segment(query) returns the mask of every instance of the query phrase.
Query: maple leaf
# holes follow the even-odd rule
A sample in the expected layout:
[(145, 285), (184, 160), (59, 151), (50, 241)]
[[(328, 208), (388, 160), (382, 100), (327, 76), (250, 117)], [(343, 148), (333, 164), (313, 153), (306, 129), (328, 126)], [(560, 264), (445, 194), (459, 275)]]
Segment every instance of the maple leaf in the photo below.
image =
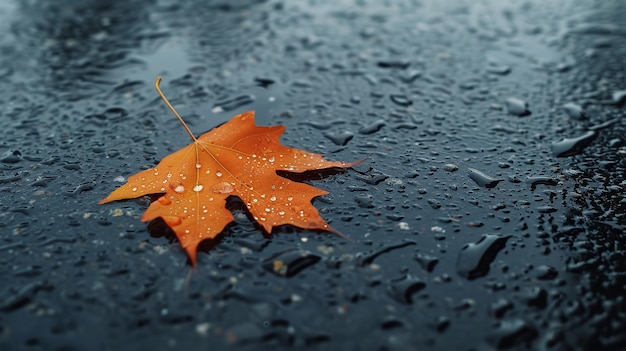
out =
[(193, 140), (191, 144), (163, 158), (157, 166), (140, 172), (129, 177), (127, 182), (98, 203), (102, 204), (116, 200), (136, 198), (144, 195), (163, 193), (161, 197), (152, 202), (141, 218), (144, 223), (160, 217), (174, 231), (194, 266), (196, 262), (196, 249), (202, 240), (215, 238), (233, 219), (231, 212), (225, 208), (227, 198), (232, 195), (240, 198), (254, 218), (269, 234), (274, 227), (288, 224), (307, 229), (335, 232), (322, 218), (311, 202), (314, 197), (329, 194), (324, 190), (278, 176), (276, 171), (301, 172), (338, 167), (347, 168), (360, 162), (346, 162), (326, 161), (321, 155), (281, 145), (279, 139), (285, 130), (284, 126), (259, 127), (254, 124), (254, 111), (248, 111), (234, 117), (228, 122), (196, 138), (180, 116), (158, 88), (162, 78), (158, 77), (155, 86), (160, 96), (183, 125)]

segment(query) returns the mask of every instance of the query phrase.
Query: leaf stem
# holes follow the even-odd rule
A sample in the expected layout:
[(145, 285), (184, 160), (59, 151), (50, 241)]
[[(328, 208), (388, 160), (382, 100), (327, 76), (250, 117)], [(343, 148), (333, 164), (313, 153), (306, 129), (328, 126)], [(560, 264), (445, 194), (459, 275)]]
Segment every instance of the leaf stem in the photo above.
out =
[(188, 126), (170, 103), (161, 90), (159, 86), (161, 81), (161, 77), (159, 76), (158, 76), (155, 83), (155, 87), (158, 93), (168, 107), (178, 119), (184, 127), (188, 133), (194, 141), (197, 141), (197, 139), (192, 132)]

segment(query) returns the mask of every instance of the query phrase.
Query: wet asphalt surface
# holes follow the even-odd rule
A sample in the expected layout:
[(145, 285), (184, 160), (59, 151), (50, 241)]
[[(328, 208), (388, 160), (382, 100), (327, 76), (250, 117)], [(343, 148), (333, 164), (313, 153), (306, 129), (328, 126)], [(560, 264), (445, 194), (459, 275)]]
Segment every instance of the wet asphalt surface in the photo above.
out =
[[(625, 126), (626, 76), (626, 3), (622, 1), (400, 1), (113, 1), (1, 1), (0, 5), (0, 240), (0, 350), (310, 350), (626, 350)], [(313, 202), (324, 218), (352, 241), (327, 233), (309, 232), (286, 226), (267, 236), (250, 219), (237, 198), (228, 203), (236, 219), (217, 240), (201, 245), (197, 268), (192, 268), (174, 236), (160, 221), (144, 224), (139, 220), (150, 198), (96, 205), (124, 179), (190, 142), (188, 136), (157, 96), (152, 85), (157, 75), (163, 75), (162, 88), (197, 135), (213, 128), (241, 111), (257, 110), (257, 124), (288, 126), (282, 143), (342, 160), (368, 159), (352, 170), (295, 177), (331, 192)], [(286, 268), (275, 270), (277, 260)]]

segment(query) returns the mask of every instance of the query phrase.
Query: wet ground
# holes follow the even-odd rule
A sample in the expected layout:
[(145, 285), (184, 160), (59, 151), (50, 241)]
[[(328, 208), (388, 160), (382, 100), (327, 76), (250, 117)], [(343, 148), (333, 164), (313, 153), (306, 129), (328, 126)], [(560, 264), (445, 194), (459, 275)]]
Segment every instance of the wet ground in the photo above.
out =
[[(619, 0), (435, 1), (117, 1), (4, 1), (0, 4), (0, 218), (0, 350), (288, 349), (403, 350), (626, 350), (625, 160), (626, 44), (625, 2)], [(323, 177), (311, 173), (306, 181), (331, 193), (313, 202), (326, 219), (353, 242), (334, 235), (282, 227), (269, 238), (247, 216), (236, 199), (229, 204), (237, 219), (216, 242), (203, 245), (194, 270), (176, 240), (161, 222), (145, 224), (139, 220), (150, 199), (96, 205), (126, 177), (150, 166), (191, 140), (159, 99), (152, 85), (157, 75), (163, 75), (162, 88), (197, 135), (213, 128), (240, 111), (257, 110), (257, 123), (287, 125), (283, 144), (321, 153), (333, 160), (367, 160), (352, 170)], [(274, 261), (284, 261), (286, 269), (274, 271)]]

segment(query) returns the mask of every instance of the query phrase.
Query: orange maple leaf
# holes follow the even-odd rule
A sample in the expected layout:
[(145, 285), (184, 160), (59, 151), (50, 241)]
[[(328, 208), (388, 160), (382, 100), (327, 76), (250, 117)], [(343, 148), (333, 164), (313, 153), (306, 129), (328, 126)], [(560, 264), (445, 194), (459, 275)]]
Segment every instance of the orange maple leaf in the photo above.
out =
[(165, 157), (156, 167), (145, 170), (129, 177), (127, 182), (98, 203), (102, 204), (116, 200), (135, 198), (150, 194), (165, 193), (151, 204), (140, 219), (145, 222), (161, 217), (175, 233), (194, 266), (197, 247), (202, 240), (215, 238), (233, 219), (231, 212), (225, 208), (227, 197), (234, 195), (241, 199), (256, 221), (269, 233), (277, 226), (288, 224), (307, 229), (337, 232), (325, 222), (310, 202), (314, 197), (324, 195), (328, 192), (306, 184), (295, 182), (277, 175), (276, 171), (302, 172), (336, 167), (347, 168), (360, 162), (339, 162), (327, 161), (320, 155), (281, 145), (279, 139), (285, 130), (284, 126), (259, 127), (254, 124), (254, 111), (248, 111), (234, 117), (228, 122), (196, 138), (180, 116), (158, 88), (162, 78), (158, 77), (155, 86), (159, 94), (193, 139), (193, 143)]

